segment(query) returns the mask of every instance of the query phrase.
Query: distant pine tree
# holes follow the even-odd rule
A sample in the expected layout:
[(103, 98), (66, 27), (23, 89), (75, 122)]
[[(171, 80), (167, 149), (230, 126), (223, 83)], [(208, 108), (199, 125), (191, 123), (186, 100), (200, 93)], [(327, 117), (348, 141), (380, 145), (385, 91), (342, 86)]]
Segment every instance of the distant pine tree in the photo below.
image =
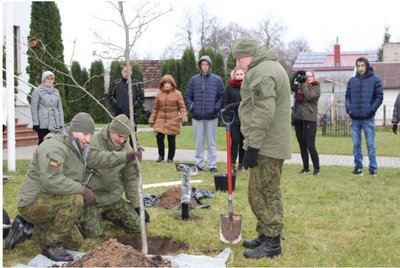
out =
[[(101, 60), (97, 60), (91, 63), (90, 74), (91, 79), (89, 83), (89, 92), (98, 100), (102, 103), (104, 103), (103, 98), (104, 100), (104, 83), (105, 85), (104, 76), (104, 66)], [(92, 117), (96, 123), (102, 123), (106, 122), (105, 114), (103, 110), (92, 98), (88, 98), (89, 113)]]
[[(86, 95), (86, 93), (76, 86), (74, 82), (73, 82), (71, 78), (67, 78), (67, 84), (65, 88), (66, 90), (66, 96), (65, 96), (69, 107), (69, 111), (70, 113), (68, 118), (67, 121), (70, 121), (73, 117), (75, 115), (83, 110), (82, 106), (83, 102), (88, 98), (83, 95)], [(75, 61), (73, 61), (71, 67), (71, 74), (75, 81), (81, 86), (83, 86), (82, 79), (82, 71), (79, 62)]]
[(179, 87), (182, 92), (183, 96), (184, 94), (189, 81), (192, 76), (198, 73), (198, 71), (195, 56), (194, 51), (192, 47), (188, 47), (184, 52), (181, 61), (181, 68), (180, 66), (181, 74), (181, 83)]

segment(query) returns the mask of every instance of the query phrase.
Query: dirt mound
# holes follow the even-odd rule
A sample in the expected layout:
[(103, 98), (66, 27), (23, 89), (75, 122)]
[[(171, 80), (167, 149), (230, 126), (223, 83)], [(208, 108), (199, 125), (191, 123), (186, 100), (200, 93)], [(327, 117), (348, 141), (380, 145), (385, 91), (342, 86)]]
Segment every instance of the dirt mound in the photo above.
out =
[[(188, 250), (188, 246), (184, 243), (180, 241), (176, 241), (169, 237), (164, 237), (157, 236), (153, 237), (147, 237), (148, 247), (148, 253), (154, 255), (166, 255), (180, 251)], [(121, 243), (125, 245), (129, 245), (140, 252), (142, 247), (141, 237), (132, 235), (131, 236), (117, 237), (116, 239)]]
[[(174, 208), (180, 205), (181, 203), (181, 198), (182, 192), (180, 187), (174, 187), (161, 194), (157, 200), (156, 199), (155, 204), (156, 206), (169, 209)], [(198, 207), (196, 206), (202, 205), (192, 197), (190, 199), (192, 207)]]
[(151, 258), (147, 257), (130, 246), (124, 245), (120, 243), (115, 239), (110, 239), (105, 242), (99, 247), (87, 253), (77, 260), (68, 263), (62, 266), (65, 267), (171, 267), (171, 263), (160, 256), (156, 256)]

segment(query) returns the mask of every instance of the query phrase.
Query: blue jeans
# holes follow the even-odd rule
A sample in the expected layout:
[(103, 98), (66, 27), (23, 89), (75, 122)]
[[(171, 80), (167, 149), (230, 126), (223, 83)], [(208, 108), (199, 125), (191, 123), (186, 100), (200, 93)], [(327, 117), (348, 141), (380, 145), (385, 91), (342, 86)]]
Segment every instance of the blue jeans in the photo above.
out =
[(355, 169), (362, 169), (363, 167), (362, 139), (361, 135), (361, 131), (364, 131), (367, 147), (369, 162), (369, 170), (377, 170), (376, 154), (375, 141), (375, 121), (373, 117), (369, 119), (352, 119), (351, 123), (353, 144), (353, 150)]

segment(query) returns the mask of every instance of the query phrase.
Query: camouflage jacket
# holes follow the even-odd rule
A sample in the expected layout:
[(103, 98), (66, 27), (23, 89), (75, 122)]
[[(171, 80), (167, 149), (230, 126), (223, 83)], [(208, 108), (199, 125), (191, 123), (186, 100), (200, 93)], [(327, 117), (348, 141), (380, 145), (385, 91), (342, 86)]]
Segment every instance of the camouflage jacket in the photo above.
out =
[(290, 100), (291, 96), (289, 79), (285, 71), (278, 61), (277, 55), (271, 49), (259, 48), (249, 66), (241, 86), (241, 102), (239, 108), (239, 116), (241, 123), (241, 131), (244, 137), (244, 146), (245, 150), (249, 145), (253, 148), (260, 149), (260, 154), (278, 159), (291, 159), (291, 113)]
[[(89, 166), (89, 167), (93, 168), (94, 174), (88, 185), (96, 195), (97, 201), (99, 206), (111, 205), (116, 203), (121, 199), (124, 192), (125, 192), (125, 197), (132, 203), (133, 207), (139, 207), (138, 188), (138, 172), (137, 167), (134, 161), (130, 161), (111, 168), (97, 168)], [(108, 131), (109, 125), (106, 125), (100, 132), (95, 134), (91, 140), (91, 148), (95, 148), (96, 150), (108, 152), (121, 152), (125, 155), (131, 148), (129, 142), (125, 142), (122, 146), (118, 148), (114, 146), (108, 136)]]
[(64, 131), (57, 130), (53, 130), (46, 137), (44, 141), (35, 151), (26, 176), (20, 190), (18, 202), (18, 207), (22, 207), (32, 203), (39, 196), (43, 194), (83, 194), (86, 174), (86, 166), (97, 167), (111, 167), (126, 162), (126, 152), (100, 152), (95, 149), (89, 149), (88, 145), (82, 150), (79, 149), (78, 141)]

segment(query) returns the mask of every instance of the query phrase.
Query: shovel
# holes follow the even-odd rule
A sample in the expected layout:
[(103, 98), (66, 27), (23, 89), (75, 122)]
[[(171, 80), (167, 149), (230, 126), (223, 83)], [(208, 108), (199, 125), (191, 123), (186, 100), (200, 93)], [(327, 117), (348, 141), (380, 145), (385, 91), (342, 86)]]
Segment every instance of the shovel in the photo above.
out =
[(234, 110), (230, 112), (234, 115), (230, 122), (225, 121), (224, 117), (222, 116), (224, 112), (221, 112), (221, 117), (226, 127), (227, 158), (228, 195), (228, 215), (221, 214), (220, 225), (220, 240), (225, 243), (231, 243), (236, 244), (241, 240), (242, 230), (242, 216), (233, 214), (232, 189), (232, 179), (231, 156), (231, 151), (230, 138), (231, 126), (234, 120), (235, 116)]

